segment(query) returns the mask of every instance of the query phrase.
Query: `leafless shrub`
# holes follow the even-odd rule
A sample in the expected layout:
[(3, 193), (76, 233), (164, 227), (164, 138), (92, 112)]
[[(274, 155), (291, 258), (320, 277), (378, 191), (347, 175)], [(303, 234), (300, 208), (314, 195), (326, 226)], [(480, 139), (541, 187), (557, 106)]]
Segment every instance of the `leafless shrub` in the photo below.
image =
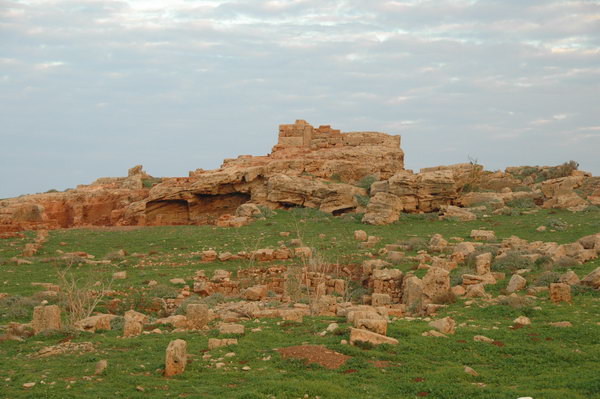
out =
[(67, 312), (67, 326), (72, 327), (78, 321), (91, 316), (95, 309), (102, 300), (112, 284), (113, 280), (96, 282), (95, 277), (95, 273), (86, 273), (86, 277), (76, 277), (72, 271), (73, 261), (68, 261), (66, 267), (57, 271), (58, 279), (58, 285), (60, 286), (59, 299), (61, 303)]

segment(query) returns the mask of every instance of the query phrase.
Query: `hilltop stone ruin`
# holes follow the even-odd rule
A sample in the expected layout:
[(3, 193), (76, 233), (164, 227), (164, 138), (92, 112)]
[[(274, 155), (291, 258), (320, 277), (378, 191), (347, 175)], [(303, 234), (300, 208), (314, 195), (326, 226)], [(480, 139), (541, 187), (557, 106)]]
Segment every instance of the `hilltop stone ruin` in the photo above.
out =
[(314, 127), (301, 119), (292, 124), (280, 125), (278, 142), (267, 156), (242, 155), (234, 159), (225, 159), (220, 169), (206, 171), (201, 169), (190, 172), (188, 177), (155, 178), (144, 172), (140, 165), (130, 169), (127, 178), (101, 178), (89, 185), (81, 185), (72, 190), (23, 196), (0, 201), (0, 233), (6, 234), (29, 229), (50, 229), (89, 226), (131, 226), (215, 224), (221, 226), (239, 226), (248, 223), (261, 206), (276, 209), (295, 207), (311, 207), (337, 215), (349, 212), (362, 212), (364, 223), (385, 224), (399, 219), (402, 213), (441, 212), (443, 217), (473, 218), (467, 208), (487, 202), (499, 210), (513, 200), (530, 200), (543, 207), (576, 209), (600, 203), (599, 180), (587, 173), (566, 166), (509, 168), (505, 171), (487, 172), (479, 165), (470, 163), (422, 169), (419, 173), (404, 169), (404, 155), (400, 136), (376, 132), (342, 132), (327, 126)]

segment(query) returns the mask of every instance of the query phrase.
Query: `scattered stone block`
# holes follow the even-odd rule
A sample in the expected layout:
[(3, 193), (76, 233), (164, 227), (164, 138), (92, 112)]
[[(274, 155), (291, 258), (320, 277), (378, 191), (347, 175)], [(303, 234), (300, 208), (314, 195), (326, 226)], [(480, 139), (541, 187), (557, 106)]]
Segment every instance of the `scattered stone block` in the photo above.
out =
[(62, 325), (61, 320), (61, 313), (60, 308), (56, 305), (52, 305), (46, 306), (43, 305), (34, 307), (32, 325), (34, 336), (42, 332), (50, 330), (60, 330)]
[(358, 341), (371, 343), (372, 345), (387, 344), (395, 345), (400, 342), (396, 339), (372, 332), (364, 329), (350, 328), (350, 344), (355, 345)]
[(553, 303), (558, 303), (563, 302), (572, 303), (571, 290), (571, 286), (565, 283), (552, 283), (549, 287), (550, 298)]
[(164, 376), (168, 377), (180, 374), (184, 372), (187, 362), (187, 342), (184, 340), (178, 339), (170, 342), (166, 350), (165, 365)]

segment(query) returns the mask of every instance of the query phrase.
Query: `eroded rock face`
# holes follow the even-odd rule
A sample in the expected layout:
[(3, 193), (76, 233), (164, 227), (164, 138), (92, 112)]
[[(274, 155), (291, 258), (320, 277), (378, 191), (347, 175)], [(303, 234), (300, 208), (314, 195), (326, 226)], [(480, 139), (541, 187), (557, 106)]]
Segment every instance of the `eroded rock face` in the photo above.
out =
[[(219, 169), (206, 171), (200, 169), (190, 172), (188, 177), (156, 179), (144, 172), (140, 165), (129, 169), (127, 177), (99, 179), (89, 185), (82, 185), (73, 190), (32, 195), (0, 201), (0, 234), (29, 229), (49, 229), (88, 226), (131, 226), (197, 224), (213, 224), (224, 227), (239, 227), (251, 222), (252, 218), (260, 215), (260, 205), (274, 209), (295, 206), (316, 208), (336, 215), (357, 210), (364, 211), (368, 201), (364, 223), (385, 224), (397, 221), (402, 212), (429, 212), (443, 210), (442, 218), (457, 218), (461, 220), (475, 220), (476, 214), (463, 208), (486, 202), (499, 210), (514, 200), (528, 200), (548, 208), (582, 209), (589, 203), (600, 203), (600, 180), (575, 170), (569, 176), (546, 180), (540, 185), (530, 176), (524, 177), (524, 168), (509, 168), (504, 172), (487, 172), (478, 164), (461, 164), (421, 169), (418, 174), (404, 169), (404, 154), (400, 147), (400, 137), (376, 132), (357, 132), (343, 133), (328, 126), (314, 127), (301, 119), (292, 124), (280, 126), (278, 142), (270, 154), (263, 156), (244, 155), (234, 159), (226, 159)], [(548, 168), (536, 167), (536, 173), (546, 173)], [(525, 185), (528, 191), (511, 191)], [(373, 180), (369, 193), (364, 185)]]

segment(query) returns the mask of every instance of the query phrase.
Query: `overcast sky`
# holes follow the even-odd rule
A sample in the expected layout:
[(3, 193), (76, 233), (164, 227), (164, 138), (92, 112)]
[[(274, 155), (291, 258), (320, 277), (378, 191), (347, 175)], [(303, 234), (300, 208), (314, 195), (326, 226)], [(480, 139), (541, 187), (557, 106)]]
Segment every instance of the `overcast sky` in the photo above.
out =
[(130, 166), (141, 163), (154, 176), (187, 176), (188, 170), (218, 168), (223, 158), (245, 154), (266, 155), (276, 141), (278, 124), (303, 119), (314, 125), (329, 124), (344, 131), (380, 131), (401, 135), (407, 169), (464, 162), (472, 157), (490, 169), (529, 164), (551, 165), (574, 159), (585, 169), (600, 175), (600, 1), (449, 0), (425, 1), (334, 0), (223, 1), (215, 0), (0, 0), (0, 198), (72, 187), (105, 176), (124, 176)]

